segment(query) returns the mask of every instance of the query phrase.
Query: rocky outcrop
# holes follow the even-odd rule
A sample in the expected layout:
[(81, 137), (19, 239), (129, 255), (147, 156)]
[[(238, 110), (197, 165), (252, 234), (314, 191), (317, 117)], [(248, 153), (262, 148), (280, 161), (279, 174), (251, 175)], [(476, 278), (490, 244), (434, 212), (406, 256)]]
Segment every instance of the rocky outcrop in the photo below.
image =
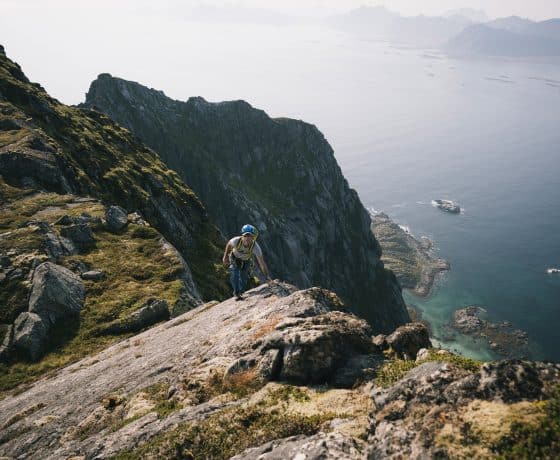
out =
[(453, 319), (449, 325), (450, 334), (451, 336), (458, 332), (469, 336), (481, 342), (490, 350), (499, 356), (513, 358), (521, 358), (525, 357), (529, 354), (528, 343), (528, 336), (526, 332), (519, 329), (514, 329), (512, 323), (508, 321), (503, 321), (499, 323), (494, 323), (486, 319), (487, 312), (485, 308), (477, 305), (473, 305), (458, 309), (454, 312)]
[(335, 291), (355, 312), (368, 319), (375, 331), (387, 333), (409, 320), (399, 289), (393, 276), (385, 271), (379, 259), (380, 249), (370, 230), (370, 219), (355, 191), (349, 188), (334, 157), (332, 149), (316, 127), (297, 120), (269, 118), (263, 111), (255, 109), (242, 100), (212, 104), (197, 96), (183, 103), (167, 98), (162, 92), (149, 89), (137, 84), (103, 74), (92, 83), (84, 106), (99, 109), (136, 134), (162, 157), (202, 199), (215, 222), (226, 236), (236, 235), (243, 224), (252, 223), (260, 229), (259, 242), (274, 276), (302, 287), (321, 286)]
[[(480, 365), (445, 352), (423, 351), (419, 362), (405, 361), (410, 371), (399, 376), (385, 371), (401, 361), (387, 361), (373, 344), (368, 323), (346, 312), (336, 295), (316, 287), (301, 291), (285, 283), (273, 282), (249, 291), (245, 300), (206, 304), (76, 363), (0, 402), (0, 456), (30, 457), (39, 452), (46, 458), (66, 458), (78, 455), (100, 459), (125, 454), (134, 458), (209, 455), (208, 443), (212, 444), (211, 457), (225, 457), (222, 449), (239, 458), (291, 458), (298, 455), (308, 458), (450, 458), (458, 457), (491, 458), (517, 422), (539, 421), (560, 380), (560, 365), (515, 360)], [(355, 389), (335, 389), (339, 376), (348, 374), (349, 365), (355, 366), (346, 385)], [(393, 375), (390, 385), (379, 386), (377, 375)], [(320, 382), (324, 385), (313, 388), (289, 385)], [(413, 336), (416, 326), (400, 334)]]

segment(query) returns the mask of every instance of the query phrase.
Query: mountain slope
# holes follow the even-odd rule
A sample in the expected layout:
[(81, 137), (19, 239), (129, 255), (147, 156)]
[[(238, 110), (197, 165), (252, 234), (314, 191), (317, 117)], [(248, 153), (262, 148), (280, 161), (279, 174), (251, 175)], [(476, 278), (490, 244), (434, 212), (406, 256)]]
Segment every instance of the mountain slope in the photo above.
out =
[(242, 101), (210, 103), (199, 97), (191, 98), (187, 102), (173, 101), (161, 92), (102, 73), (91, 85), (87, 94), (85, 106), (98, 108), (135, 133), (161, 156), (203, 200), (210, 214), (225, 235), (234, 237), (244, 223), (254, 223), (261, 232), (259, 239), (274, 276), (303, 287), (321, 286), (335, 291), (357, 312), (368, 319), (376, 331), (389, 331), (408, 320), (400, 290), (393, 274), (384, 270), (379, 258), (381, 251), (370, 230), (370, 218), (354, 190), (350, 189), (334, 157), (332, 149), (317, 128), (301, 121), (286, 119), (273, 119)]
[(66, 106), (48, 96), (40, 86), (29, 82), (17, 64), (10, 61), (0, 46), (0, 361), (0, 391), (6, 390), (102, 348), (122, 337), (200, 304), (204, 300), (229, 297), (229, 290), (225, 270), (219, 263), (224, 242), (218, 230), (210, 221), (200, 201), (158, 157), (128, 132), (97, 112)]

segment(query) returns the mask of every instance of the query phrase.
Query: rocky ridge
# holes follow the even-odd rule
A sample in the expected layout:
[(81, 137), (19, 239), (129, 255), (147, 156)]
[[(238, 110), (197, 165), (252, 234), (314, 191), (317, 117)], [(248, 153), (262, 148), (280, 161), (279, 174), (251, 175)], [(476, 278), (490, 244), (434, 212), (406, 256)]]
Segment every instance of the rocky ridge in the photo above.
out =
[[(427, 331), (420, 325), (410, 325), (381, 340), (372, 340), (369, 324), (349, 313), (335, 294), (316, 288), (301, 291), (290, 285), (274, 282), (249, 291), (246, 300), (206, 304), (74, 364), (20, 392), (0, 401), (0, 455), (15, 457), (39, 455), (43, 458), (170, 458), (287, 458), (421, 458), (457, 458), (462, 457), (491, 458), (512, 448), (521, 427), (533, 427), (548, 423), (560, 398), (555, 389), (560, 381), (560, 365), (519, 361), (480, 364), (442, 351), (428, 350)], [(544, 438), (549, 454), (560, 448), (553, 440), (556, 427)], [(416, 361), (389, 357), (393, 351), (401, 356), (416, 352)], [(394, 350), (381, 351), (390, 342)]]
[(159, 154), (203, 200), (210, 214), (225, 236), (235, 236), (244, 223), (251, 222), (260, 229), (259, 242), (274, 276), (302, 287), (322, 286), (337, 292), (355, 312), (368, 319), (377, 332), (391, 332), (395, 327), (408, 321), (408, 315), (397, 283), (392, 273), (385, 270), (380, 260), (380, 249), (370, 230), (370, 219), (355, 191), (349, 188), (336, 161), (331, 147), (316, 127), (301, 121), (282, 118), (273, 119), (243, 101), (212, 103), (196, 96), (185, 102), (172, 100), (159, 91), (102, 73), (90, 86), (84, 106), (100, 110), (136, 134)]

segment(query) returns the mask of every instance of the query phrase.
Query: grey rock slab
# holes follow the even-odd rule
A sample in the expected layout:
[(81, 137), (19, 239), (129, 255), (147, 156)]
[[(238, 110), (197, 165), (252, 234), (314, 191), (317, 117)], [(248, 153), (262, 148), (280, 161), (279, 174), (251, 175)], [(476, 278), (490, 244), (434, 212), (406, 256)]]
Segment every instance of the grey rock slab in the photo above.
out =
[[(272, 282), (247, 292), (247, 299), (236, 302), (233, 298), (219, 304), (211, 303), (200, 306), (180, 316), (112, 346), (98, 354), (84, 359), (65, 368), (16, 395), (0, 400), (0, 427), (4, 425), (17, 414), (24, 414), (4, 429), (0, 437), (0, 456), (33, 456), (40, 452), (42, 458), (60, 458), (61, 439), (70, 428), (78, 425), (100, 407), (100, 402), (111, 393), (126, 398), (157, 382), (183, 382), (189, 379), (202, 378), (211, 370), (223, 373), (237, 362), (258, 363), (263, 359), (275, 359), (264, 346), (280, 327), (281, 336), (296, 338), (289, 330), (308, 325), (315, 315), (321, 333), (338, 337), (337, 326), (327, 315), (334, 308), (325, 292), (316, 288), (301, 291), (284, 283)], [(64, 452), (65, 456), (84, 455), (88, 458), (93, 457), (98, 450), (89, 447), (103, 442), (103, 436), (113, 436), (110, 432), (96, 438), (99, 433), (86, 434), (80, 442), (74, 440)], [(357, 327), (356, 338), (368, 327), (364, 322), (349, 314), (350, 322), (341, 317), (341, 331), (353, 324)], [(153, 428), (138, 427), (136, 437), (140, 439)], [(39, 420), (55, 420), (57, 422), (38, 427), (35, 422)], [(338, 369), (333, 365), (332, 371), (335, 375)], [(33, 406), (38, 409), (28, 413)], [(119, 430), (113, 435), (118, 438)], [(151, 422), (145, 426), (154, 427)]]

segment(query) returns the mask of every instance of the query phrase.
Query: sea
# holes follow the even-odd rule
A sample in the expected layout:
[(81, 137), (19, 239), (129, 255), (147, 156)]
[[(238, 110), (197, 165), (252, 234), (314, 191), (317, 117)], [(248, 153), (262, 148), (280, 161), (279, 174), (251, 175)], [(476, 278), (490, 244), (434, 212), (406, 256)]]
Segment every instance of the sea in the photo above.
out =
[[(169, 96), (181, 100), (200, 95), (210, 101), (242, 99), (274, 116), (301, 119), (317, 126), (334, 149), (335, 156), (351, 187), (357, 190), (365, 207), (384, 212), (416, 236), (427, 235), (435, 244), (434, 254), (451, 262), (451, 270), (438, 279), (430, 295), (422, 299), (405, 291), (406, 302), (417, 305), (443, 347), (480, 359), (496, 358), (483, 344), (461, 339), (445, 340), (444, 330), (456, 309), (470, 305), (484, 306), (492, 322), (508, 321), (528, 333), (531, 359), (560, 361), (560, 275), (548, 274), (546, 269), (560, 266), (560, 63), (546, 60), (476, 59), (453, 59), (436, 50), (357, 36), (314, 25), (280, 26), (217, 22), (199, 23), (176, 18), (175, 23), (159, 29), (159, 34), (139, 34), (119, 42), (118, 51), (100, 34), (82, 69), (75, 68), (73, 85), (81, 84), (79, 100), (64, 98), (64, 82), (42, 75), (40, 66), (27, 65), (25, 58), (19, 60), (33, 80), (38, 81), (63, 102), (78, 103), (95, 74), (105, 72), (163, 90)], [(456, 200), (463, 210), (456, 216), (432, 207), (432, 199)], [(70, 65), (63, 55), (48, 55), (51, 67)]]

